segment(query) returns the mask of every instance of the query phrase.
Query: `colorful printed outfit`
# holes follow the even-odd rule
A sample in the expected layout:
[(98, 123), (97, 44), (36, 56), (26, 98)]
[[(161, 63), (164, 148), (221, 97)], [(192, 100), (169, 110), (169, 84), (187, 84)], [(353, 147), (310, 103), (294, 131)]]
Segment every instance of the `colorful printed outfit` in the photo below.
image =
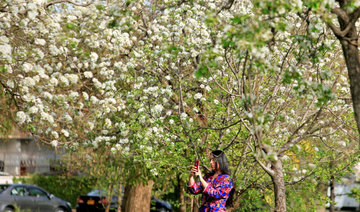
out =
[(204, 189), (201, 182), (197, 182), (190, 186), (188, 184), (188, 189), (190, 193), (194, 194), (198, 194), (202, 193), (201, 207), (199, 208), (199, 212), (224, 212), (226, 211), (225, 207), (227, 198), (229, 197), (230, 192), (233, 187), (233, 184), (228, 174), (221, 174), (214, 178), (213, 175), (208, 174), (204, 176), (204, 180), (208, 183), (208, 186)]

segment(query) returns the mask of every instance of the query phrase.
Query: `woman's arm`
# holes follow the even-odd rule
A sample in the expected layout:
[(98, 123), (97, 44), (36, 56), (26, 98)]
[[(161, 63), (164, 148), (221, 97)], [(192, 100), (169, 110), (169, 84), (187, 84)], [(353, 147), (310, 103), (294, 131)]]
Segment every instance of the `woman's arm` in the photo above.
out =
[(208, 195), (213, 197), (217, 199), (221, 199), (222, 198), (224, 199), (228, 197), (232, 188), (233, 188), (233, 184), (229, 176), (222, 176), (223, 178), (220, 183), (220, 185), (217, 185), (215, 188), (212, 184), (208, 184), (203, 193), (207, 193)]
[(193, 167), (189, 176), (189, 180), (187, 186), (189, 192), (193, 194), (198, 194), (202, 193), (204, 187), (203, 187), (201, 182), (195, 182), (194, 175), (196, 175), (197, 171), (196, 172), (196, 168)]
[(199, 176), (200, 181), (203, 187), (203, 188), (207, 188), (208, 184), (206, 181), (206, 180), (203, 179), (201, 171), (200, 170), (196, 173), (194, 173), (198, 175), (196, 176)]

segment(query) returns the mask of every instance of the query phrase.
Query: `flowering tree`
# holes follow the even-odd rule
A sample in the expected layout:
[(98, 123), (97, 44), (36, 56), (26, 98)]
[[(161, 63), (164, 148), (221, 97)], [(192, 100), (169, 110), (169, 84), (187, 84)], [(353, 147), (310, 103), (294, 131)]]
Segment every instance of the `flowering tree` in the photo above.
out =
[[(258, 179), (272, 182), (276, 211), (286, 211), (285, 183), (294, 183), (317, 171), (317, 162), (328, 158), (321, 147), (324, 141), (333, 148), (351, 149), (351, 124), (341, 119), (351, 111), (350, 105), (338, 97), (349, 93), (342, 66), (337, 62), (339, 55), (338, 46), (316, 14), (310, 13), (311, 3), (295, 1), (273, 3), (264, 1), (243, 2), (227, 1), (163, 1), (98, 1), (91, 4), (80, 4), (69, 1), (37, 1), (26, 3), (19, 1), (7, 1), (0, 4), (1, 33), (0, 37), (1, 85), (18, 106), (17, 121), (34, 135), (38, 140), (75, 151), (82, 148), (99, 153), (109, 152), (125, 161), (129, 161), (121, 173), (125, 182), (140, 175), (145, 181), (154, 177), (164, 179), (170, 175), (184, 177), (194, 157), (204, 160), (203, 152), (211, 148), (227, 149), (234, 168), (233, 177), (240, 189), (249, 187)], [(319, 2), (319, 8), (329, 9), (329, 3)], [(246, 172), (241, 167), (250, 168)]]

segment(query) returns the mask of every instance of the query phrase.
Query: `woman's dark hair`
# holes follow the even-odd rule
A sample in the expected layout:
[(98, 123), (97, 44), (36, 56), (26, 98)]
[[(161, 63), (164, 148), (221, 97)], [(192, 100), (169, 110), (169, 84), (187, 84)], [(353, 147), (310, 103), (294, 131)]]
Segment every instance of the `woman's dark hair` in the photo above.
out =
[[(211, 155), (213, 155), (214, 159), (215, 162), (219, 164), (219, 167), (223, 174), (228, 174), (229, 176), (231, 172), (230, 171), (229, 166), (226, 155), (225, 154), (222, 150), (215, 150), (211, 152)], [(228, 198), (226, 202), (226, 206), (233, 206), (233, 201), (235, 190), (233, 187), (232, 190), (231, 190)]]
[(230, 171), (229, 166), (226, 155), (225, 154), (222, 150), (215, 150), (211, 152), (211, 155), (213, 155), (214, 159), (215, 162), (219, 164), (219, 167), (223, 174), (228, 174), (229, 176), (231, 172)]

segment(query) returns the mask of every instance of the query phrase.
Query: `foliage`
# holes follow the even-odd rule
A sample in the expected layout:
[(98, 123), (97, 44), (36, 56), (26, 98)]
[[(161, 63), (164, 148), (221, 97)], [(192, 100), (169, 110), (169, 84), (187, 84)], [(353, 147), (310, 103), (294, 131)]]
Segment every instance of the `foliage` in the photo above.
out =
[(14, 183), (18, 183), (20, 182), (26, 184), (31, 184), (36, 185), (44, 189), (50, 193), (71, 203), (73, 209), (76, 205), (77, 198), (81, 195), (85, 195), (93, 189), (95, 189), (96, 181), (87, 177), (81, 176), (46, 176), (36, 174), (23, 177), (14, 177)]
[[(32, 133), (35, 137), (56, 147), (63, 146), (70, 152), (69, 165), (99, 180), (97, 184), (105, 187), (123, 183), (133, 184), (153, 179), (159, 183), (178, 178), (185, 181), (193, 160), (199, 159), (205, 171), (209, 171), (207, 165), (207, 155), (210, 149), (225, 149), (233, 172), (232, 176), (238, 191), (238, 200), (243, 195), (249, 200), (257, 200), (252, 203), (241, 205), (246, 209), (268, 207), (272, 209), (280, 207), (275, 193), (288, 191), (289, 207), (302, 208), (306, 198), (291, 191), (291, 185), (299, 184), (299, 193), (308, 192), (316, 199), (323, 200), (315, 194), (317, 185), (309, 183), (313, 181), (328, 182), (330, 171), (323, 164), (336, 157), (340, 167), (344, 168), (356, 162), (354, 146), (358, 136), (353, 129), (354, 123), (350, 116), (353, 107), (346, 100), (349, 96), (349, 88), (342, 64), (339, 45), (329, 32), (320, 14), (328, 12), (332, 6), (328, 1), (241, 1), (229, 6), (223, 1), (97, 1), (85, 7), (68, 4), (48, 5), (41, 0), (28, 3), (4, 3), (2, 12), (4, 21), (0, 26), (6, 32), (0, 35), (1, 60), (6, 71), (0, 72), (2, 84), (8, 85), (6, 92), (18, 96), (15, 100), (19, 107), (16, 118), (19, 124)], [(339, 169), (338, 176), (346, 173), (348, 169)], [(310, 208), (322, 203), (312, 202)], [(272, 187), (275, 182), (280, 185)]]

